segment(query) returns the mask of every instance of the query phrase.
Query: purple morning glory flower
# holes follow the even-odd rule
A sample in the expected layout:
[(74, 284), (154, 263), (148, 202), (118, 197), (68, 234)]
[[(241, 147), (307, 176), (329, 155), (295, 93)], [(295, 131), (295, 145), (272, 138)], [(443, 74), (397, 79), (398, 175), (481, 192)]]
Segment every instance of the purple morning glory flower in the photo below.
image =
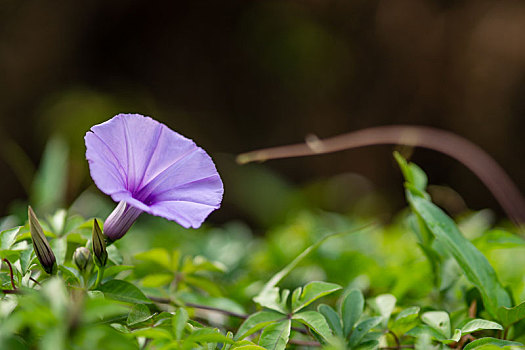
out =
[(98, 188), (119, 203), (115, 210), (109, 215), (104, 224), (104, 234), (112, 241), (122, 237), (141, 213), (144, 212), (172, 220), (187, 228), (198, 228), (210, 213), (219, 207), (223, 196), (223, 184), (212, 160), (208, 154), (191, 140), (171, 130), (166, 126), (150, 118), (137, 114), (120, 114), (105, 122), (94, 126), (85, 134), (86, 153), (91, 175)]

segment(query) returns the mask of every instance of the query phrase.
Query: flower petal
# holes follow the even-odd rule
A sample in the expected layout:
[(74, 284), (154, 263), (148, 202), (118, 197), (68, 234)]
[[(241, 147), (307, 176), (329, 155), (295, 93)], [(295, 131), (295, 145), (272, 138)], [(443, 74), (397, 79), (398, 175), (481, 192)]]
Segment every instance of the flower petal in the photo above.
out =
[(153, 119), (136, 114), (119, 114), (107, 122), (94, 126), (86, 135), (86, 156), (89, 162), (91, 175), (97, 186), (117, 202), (123, 201), (140, 210), (176, 221), (186, 227), (199, 227), (209, 213), (220, 206), (223, 193), (223, 185), (212, 160), (204, 150), (196, 145), (192, 140), (186, 138)]
[(177, 222), (182, 226), (186, 228), (192, 227), (196, 228), (200, 227), (203, 222), (210, 213), (217, 208), (206, 204), (182, 201), (164, 201), (152, 205), (148, 211), (150, 214), (163, 217), (168, 218)]

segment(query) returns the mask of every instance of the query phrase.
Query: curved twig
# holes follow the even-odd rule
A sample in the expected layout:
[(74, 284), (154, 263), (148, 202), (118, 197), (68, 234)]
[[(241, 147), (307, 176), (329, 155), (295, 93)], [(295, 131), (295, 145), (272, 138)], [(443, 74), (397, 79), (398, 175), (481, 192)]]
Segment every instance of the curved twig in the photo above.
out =
[(428, 127), (414, 126), (381, 126), (361, 130), (321, 140), (314, 136), (307, 137), (306, 143), (263, 149), (241, 154), (237, 157), (237, 161), (242, 164), (255, 161), (263, 161), (271, 159), (306, 156), (329, 153), (355, 148), (373, 145), (388, 144), (399, 144), (427, 148), (441, 152), (461, 162), (479, 178), (491, 192), (511, 220), (517, 224), (525, 224), (525, 200), (518, 188), (506, 173), (495, 160), (478, 146), (464, 138), (450, 132)]
[(8, 265), (10, 273), (10, 280), (13, 291), (17, 289), (14, 282), (14, 278), (12, 266), (10, 262), (5, 258), (3, 258), (2, 261), (6, 262), (7, 266)]

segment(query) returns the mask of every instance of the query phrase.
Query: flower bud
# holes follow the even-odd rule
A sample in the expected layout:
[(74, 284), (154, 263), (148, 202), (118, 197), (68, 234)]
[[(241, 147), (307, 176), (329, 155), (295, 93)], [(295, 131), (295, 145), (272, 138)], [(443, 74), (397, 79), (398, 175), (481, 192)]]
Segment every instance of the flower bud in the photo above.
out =
[(85, 271), (90, 261), (91, 256), (91, 252), (85, 247), (78, 247), (75, 251), (73, 255), (73, 260), (75, 264), (81, 272)]
[(106, 265), (107, 261), (107, 257), (108, 257), (106, 249), (106, 243), (103, 235), (97, 220), (95, 218), (94, 220), (92, 238), (93, 260), (97, 266), (102, 267)]
[(34, 212), (30, 206), (28, 208), (28, 219), (30, 228), (30, 232), (35, 253), (38, 259), (44, 270), (49, 274), (55, 274), (57, 269), (56, 260), (55, 256), (45, 236), (43, 229), (40, 224)]
[(124, 236), (135, 221), (140, 215), (143, 211), (132, 206), (123, 201), (121, 201), (113, 211), (107, 218), (104, 224), (104, 234), (110, 242), (114, 242)]

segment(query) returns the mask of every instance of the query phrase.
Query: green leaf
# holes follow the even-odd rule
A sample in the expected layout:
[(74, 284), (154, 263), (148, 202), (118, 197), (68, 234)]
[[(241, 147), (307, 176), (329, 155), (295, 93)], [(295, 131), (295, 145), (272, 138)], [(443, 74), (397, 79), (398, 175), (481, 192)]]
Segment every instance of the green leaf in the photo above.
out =
[(220, 289), (218, 285), (208, 277), (201, 276), (195, 275), (185, 275), (183, 281), (189, 285), (195, 287), (204, 291), (211, 296), (218, 297), (222, 294)]
[(412, 207), (423, 219), (430, 230), (442, 244), (452, 255), (456, 260), (468, 279), (480, 292), (485, 306), (487, 310), (493, 317), (497, 317), (497, 309), (501, 306), (509, 307), (511, 304), (510, 296), (500, 283), (495, 272), (483, 254), (469, 241), (459, 232), (453, 220), (448, 217), (443, 211), (433, 204), (425, 199), (413, 196), (407, 193), (408, 199)]
[[(305, 285), (301, 292), (300, 288), (296, 289), (296, 290), (292, 296), (292, 311), (296, 312), (298, 311), (320, 298), (336, 291), (342, 289), (342, 287), (336, 284), (318, 281), (313, 281)], [(300, 291), (296, 293), (297, 290)]]
[(56, 238), (50, 241), (50, 245), (55, 256), (57, 264), (61, 265), (64, 264), (65, 258), (66, 258), (67, 248), (67, 241), (65, 237), (59, 237), (61, 238)]
[(89, 298), (86, 299), (84, 308), (84, 312), (82, 314), (82, 320), (87, 323), (94, 322), (107, 318), (112, 317), (119, 315), (125, 315), (128, 309), (122, 304), (112, 300), (104, 298), (103, 295), (97, 295), (103, 293), (96, 291), (88, 292)]
[(141, 290), (134, 285), (128, 282), (121, 280), (114, 279), (116, 280), (111, 280), (99, 286), (98, 290), (104, 293), (105, 296), (112, 299), (130, 303), (151, 303), (151, 301), (145, 296)]
[[(365, 225), (365, 226), (346, 232), (336, 233), (327, 235), (312, 245), (307, 248), (287, 265), (270, 279), (264, 286), (260, 293), (252, 299), (262, 307), (268, 307), (264, 304), (270, 301), (274, 301), (279, 294), (276, 285), (284, 278), (306, 257), (313, 251), (317, 249), (321, 245), (330, 238), (349, 233), (355, 233), (371, 227), (373, 225)], [(276, 306), (273, 303), (272, 306)]]
[(493, 249), (509, 248), (522, 247), (525, 245), (525, 240), (519, 236), (513, 233), (499, 229), (495, 229), (486, 232), (480, 237), (473, 242), (476, 246), (481, 247)]
[(368, 350), (377, 349), (379, 344), (379, 341), (377, 340), (369, 340), (363, 342), (357, 346), (352, 349), (355, 350)]
[(116, 245), (113, 244), (106, 247), (107, 254), (107, 258), (114, 264), (117, 265), (121, 265), (123, 261), (123, 257), (122, 255), (116, 246)]
[(296, 320), (304, 324), (327, 341), (332, 335), (330, 328), (326, 320), (323, 315), (318, 312), (314, 311), (302, 311), (304, 312), (297, 313), (292, 316), (292, 319)]
[(176, 340), (180, 340), (182, 337), (184, 330), (184, 329), (189, 318), (187, 311), (183, 308), (179, 308), (173, 316), (172, 321), (173, 332)]
[(422, 314), (421, 317), (422, 321), (434, 329), (448, 339), (451, 335), (451, 330), (450, 319), (448, 313), (443, 311), (430, 311)]
[(258, 345), (268, 350), (284, 350), (289, 339), (291, 327), (291, 319), (286, 319), (269, 325), (263, 330), (260, 336)]
[(372, 317), (364, 320), (357, 324), (352, 333), (349, 340), (348, 345), (351, 347), (358, 345), (366, 334), (372, 329), (381, 323), (382, 317)]
[(230, 343), (234, 343), (233, 340), (218, 332), (217, 330), (208, 328), (201, 328), (203, 329), (198, 329), (191, 333), (184, 341), (182, 349), (189, 349), (194, 348), (194, 344), (199, 343), (219, 343), (217, 342), (232, 344)]
[(479, 349), (483, 346), (488, 344), (495, 345), (499, 347), (510, 346), (522, 346), (524, 345), (518, 342), (517, 342), (498, 339), (497, 338), (485, 337), (486, 338), (482, 338), (475, 340), (467, 345), (464, 349), (465, 350), (470, 350)]
[(66, 143), (62, 138), (55, 135), (49, 140), (43, 153), (41, 163), (34, 180), (33, 185), (33, 192), (34, 196), (31, 201), (37, 207), (44, 210), (48, 210), (61, 207), (64, 200), (67, 186), (68, 156), (69, 151)]
[(465, 324), (465, 325), (461, 327), (461, 332), (463, 335), (481, 330), (503, 330), (504, 328), (499, 324), (498, 323), (482, 319), (473, 319)]
[(78, 270), (75, 269), (64, 265), (58, 265), (58, 270), (62, 273), (62, 277), (65, 282), (72, 280), (77, 284), (80, 284), (80, 278)]
[(131, 326), (141, 322), (143, 322), (153, 317), (149, 309), (146, 305), (142, 304), (135, 304), (130, 311), (126, 322), (128, 326)]
[(412, 185), (414, 189), (424, 193), (426, 189), (428, 181), (427, 177), (424, 171), (420, 167), (413, 163), (408, 163), (398, 152), (394, 152), (394, 156), (407, 182)]
[(151, 273), (144, 277), (141, 281), (142, 286), (152, 288), (158, 288), (167, 285), (172, 282), (174, 278), (174, 274), (164, 273)]
[(125, 271), (131, 270), (135, 268), (134, 266), (128, 265), (111, 265), (113, 266), (106, 267), (104, 271), (104, 278), (112, 277), (117, 275), (119, 273)]
[(318, 310), (325, 318), (330, 328), (336, 336), (341, 337), (343, 337), (343, 332), (341, 319), (338, 313), (333, 309), (329, 306), (325, 304), (322, 304), (318, 306)]
[(274, 287), (269, 290), (267, 290), (263, 293), (261, 293), (257, 296), (257, 300), (253, 299), (261, 306), (287, 315), (288, 311), (287, 301), (290, 291), (286, 289), (280, 291), (279, 287)]
[(272, 323), (281, 320), (287, 316), (277, 312), (271, 311), (260, 311), (249, 316), (241, 325), (236, 334), (234, 338), (235, 340), (239, 340), (244, 338), (254, 333)]
[(153, 339), (172, 339), (172, 337), (170, 333), (165, 329), (161, 328), (143, 328), (134, 331), (130, 333), (132, 335), (136, 337), (143, 337)]
[(505, 327), (507, 327), (525, 318), (525, 302), (511, 308), (501, 307), (498, 309), (498, 318)]
[(356, 289), (352, 289), (348, 294), (343, 301), (341, 311), (344, 329), (344, 337), (348, 336), (352, 330), (355, 324), (359, 319), (363, 311), (364, 307), (364, 299), (363, 295), (361, 291)]
[(415, 326), (418, 322), (418, 317), (420, 309), (419, 307), (410, 307), (403, 310), (398, 314), (390, 328), (396, 334), (403, 334)]
[(20, 226), (0, 232), (0, 250), (6, 250), (10, 249), (16, 240), (16, 237), (21, 228), (21, 226)]
[(451, 338), (444, 343), (447, 344), (448, 344), (452, 342), (458, 342), (460, 339), (462, 335), (462, 334), (461, 330), (457, 329), (456, 328)]
[(464, 272), (467, 278), (480, 292), (485, 306), (487, 310), (493, 317), (497, 317), (497, 310), (499, 306), (511, 307), (511, 299), (509, 295), (499, 282), (495, 272), (483, 254), (468, 240), (462, 235), (452, 219), (446, 215), (443, 211), (428, 200), (428, 195), (424, 192), (424, 188), (419, 188), (417, 192), (412, 189), (418, 186), (416, 178), (418, 170), (408, 169), (405, 160), (397, 154), (395, 156), (404, 174), (407, 181), (406, 188), (406, 196), (412, 208), (425, 223), (428, 228), (439, 241), (444, 248), (452, 255)]
[(136, 254), (135, 257), (136, 259), (153, 263), (165, 268), (166, 270), (171, 271), (172, 264), (171, 263), (170, 256), (167, 250), (163, 248), (155, 248), (150, 250)]
[[(230, 350), (233, 344), (224, 344), (222, 348), (220, 349), (223, 350)], [(226, 336), (231, 340), (233, 340), (233, 333), (231, 331), (227, 331)]]
[(202, 256), (196, 256), (192, 258), (190, 257), (185, 257), (181, 271), (182, 273), (189, 274), (194, 274), (200, 272), (226, 272), (227, 268), (222, 264), (223, 263), (210, 261)]
[(243, 340), (238, 342), (237, 342), (232, 346), (231, 350), (267, 350), (262, 347), (253, 343), (253, 342), (247, 340)]
[(436, 329), (425, 324), (421, 325), (419, 325), (409, 330), (406, 334), (407, 335), (415, 337), (419, 339), (425, 336), (428, 336), (433, 338), (443, 343), (448, 342), (450, 338), (444, 335), (443, 335), (441, 331), (437, 330)]
[(383, 319), (383, 325), (386, 326), (396, 303), (396, 297), (390, 294), (383, 294), (378, 296), (373, 300), (373, 304)]

